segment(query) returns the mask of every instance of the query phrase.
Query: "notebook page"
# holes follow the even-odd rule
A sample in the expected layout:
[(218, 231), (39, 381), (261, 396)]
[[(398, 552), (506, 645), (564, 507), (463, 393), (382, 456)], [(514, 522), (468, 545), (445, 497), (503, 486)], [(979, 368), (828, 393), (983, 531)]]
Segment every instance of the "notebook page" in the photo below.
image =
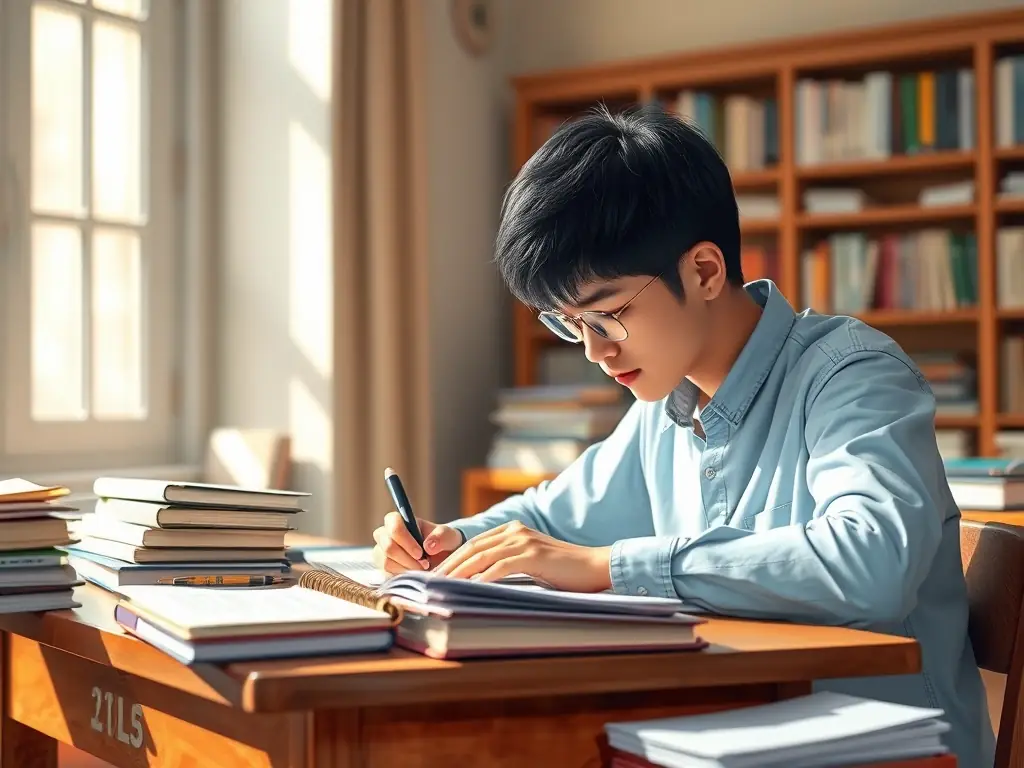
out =
[[(303, 551), (302, 556), (310, 566), (339, 574), (366, 586), (381, 587), (392, 575), (376, 567), (373, 560), (373, 547), (339, 547), (335, 548), (312, 549)], [(534, 580), (526, 574), (512, 574), (501, 579), (499, 583), (524, 584), (533, 584)]]
[(372, 555), (373, 547), (339, 547), (337, 548), (311, 549), (303, 552), (304, 559), (311, 567), (323, 569), (341, 575), (366, 586), (377, 587), (384, 583), (390, 575), (375, 566)]
[(130, 603), (149, 614), (186, 629), (206, 629), (239, 626), (267, 626), (333, 622), (342, 623), (361, 620), (387, 619), (387, 614), (321, 593), (294, 585), (281, 588), (198, 587), (163, 585), (122, 586), (119, 591)]
[(618, 613), (628, 615), (666, 615), (680, 612), (685, 605), (680, 599), (621, 595), (610, 592), (584, 593), (562, 591), (531, 584), (488, 583), (463, 579), (453, 579), (426, 572), (410, 572), (391, 578), (384, 589), (390, 595), (399, 596), (414, 602), (449, 604), (471, 603), (553, 610), (571, 610)]

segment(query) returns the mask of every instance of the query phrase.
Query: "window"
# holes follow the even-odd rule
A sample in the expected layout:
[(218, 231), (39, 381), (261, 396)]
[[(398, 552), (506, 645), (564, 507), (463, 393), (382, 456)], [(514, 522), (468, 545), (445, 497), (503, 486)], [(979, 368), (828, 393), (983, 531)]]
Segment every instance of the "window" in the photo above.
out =
[(174, 2), (163, 0), (3, 0), (0, 46), (8, 75), (3, 83), (5, 167), (0, 229), (5, 311), (3, 372), (1, 379), (4, 465), (65, 469), (168, 462), (174, 458), (172, 379), (175, 370), (176, 234), (178, 218), (174, 176), (176, 106)]

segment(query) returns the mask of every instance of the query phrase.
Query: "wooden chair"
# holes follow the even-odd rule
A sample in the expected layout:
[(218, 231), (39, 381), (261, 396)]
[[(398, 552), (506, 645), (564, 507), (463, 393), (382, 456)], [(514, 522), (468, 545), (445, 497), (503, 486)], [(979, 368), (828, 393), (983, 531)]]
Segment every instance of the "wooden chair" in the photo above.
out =
[(1024, 719), (1020, 717), (1022, 677), (1024, 670), (1024, 542), (1024, 528), (1001, 523), (961, 520), (961, 552), (969, 599), (969, 632), (979, 668), (1007, 677), (998, 725), (998, 733), (994, 768), (1009, 768), (1024, 765)]

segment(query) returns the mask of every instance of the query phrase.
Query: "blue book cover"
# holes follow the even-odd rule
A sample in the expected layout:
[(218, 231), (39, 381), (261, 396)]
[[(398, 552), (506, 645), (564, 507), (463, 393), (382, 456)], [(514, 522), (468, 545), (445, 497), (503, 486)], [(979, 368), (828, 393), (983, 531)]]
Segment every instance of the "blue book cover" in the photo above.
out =
[(954, 478), (1017, 478), (1024, 479), (1024, 459), (1005, 458), (969, 457), (967, 458), (945, 459), (944, 464), (947, 477)]

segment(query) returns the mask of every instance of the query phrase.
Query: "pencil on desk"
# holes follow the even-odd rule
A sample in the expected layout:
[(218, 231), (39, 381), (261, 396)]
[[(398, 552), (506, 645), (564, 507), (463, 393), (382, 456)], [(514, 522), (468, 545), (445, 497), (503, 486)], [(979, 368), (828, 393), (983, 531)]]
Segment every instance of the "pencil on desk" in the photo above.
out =
[(266, 586), (285, 582), (286, 579), (282, 577), (264, 576), (229, 575), (204, 575), (200, 576), (188, 576), (159, 579), (157, 583), (163, 585), (198, 586)]

